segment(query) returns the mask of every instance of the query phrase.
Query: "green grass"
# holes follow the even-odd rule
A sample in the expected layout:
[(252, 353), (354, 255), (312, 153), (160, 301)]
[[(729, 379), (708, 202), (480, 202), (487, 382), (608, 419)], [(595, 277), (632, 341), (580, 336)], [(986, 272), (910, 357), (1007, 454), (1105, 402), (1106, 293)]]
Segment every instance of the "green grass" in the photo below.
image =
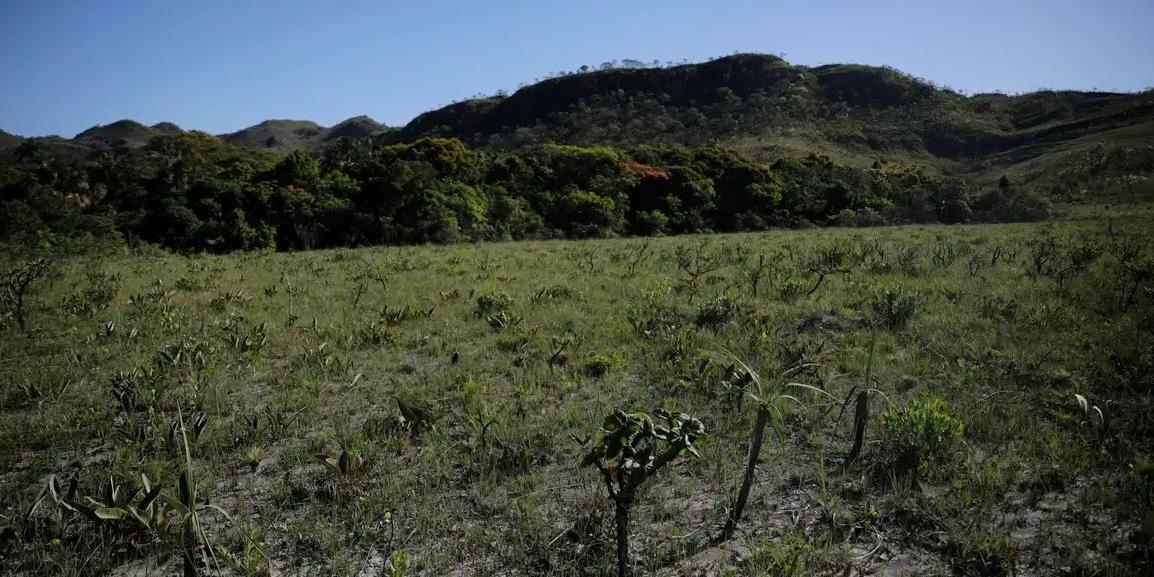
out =
[[(906, 567), (915, 574), (1077, 570), (1138, 575), (1149, 569), (1149, 542), (1139, 525), (1151, 509), (1152, 370), (1151, 277), (1154, 206), (1135, 204), (1111, 208), (1079, 207), (1057, 222), (1041, 224), (834, 229), (697, 237), (465, 245), (199, 256), (117, 253), (55, 262), (51, 277), (34, 287), (26, 336), (6, 325), (0, 339), (0, 563), (12, 574), (103, 574), (130, 564), (179, 563), (180, 540), (62, 515), (50, 503), (25, 516), (50, 474), (79, 480), (80, 495), (97, 495), (109, 477), (131, 484), (143, 473), (173, 496), (185, 456), (168, 438), (176, 414), (205, 416), (208, 425), (190, 446), (200, 494), (230, 515), (207, 510), (200, 515), (219, 564), (230, 574), (262, 574), (270, 562), (284, 573), (352, 574), (381, 567), (400, 550), (411, 556), (408, 574), (614, 574), (612, 510), (595, 469), (580, 468), (581, 446), (612, 410), (674, 409), (701, 418), (709, 432), (698, 459), (681, 459), (644, 487), (633, 517), (633, 554), (638, 574), (676, 574), (680, 568), (713, 568), (727, 574), (810, 574)], [(739, 481), (756, 406), (726, 388), (734, 355), (766, 377), (793, 363), (804, 346), (817, 366), (791, 376), (839, 400), (798, 389), (764, 447), (755, 488), (734, 546), (712, 547)], [(920, 406), (934, 397), (964, 428), (960, 438), (909, 472), (890, 448), (881, 416), (885, 410)], [(853, 389), (872, 388), (863, 456), (842, 470), (853, 438), (853, 407), (840, 406)], [(677, 255), (715, 259), (723, 265), (687, 290)], [(810, 262), (836, 247), (845, 258), (814, 292)], [(1078, 407), (1075, 392), (1110, 416), (1105, 433)], [(131, 412), (112, 394), (114, 383), (137, 394)], [(1034, 255), (1053, 250), (1056, 266), (1034, 271)], [(1095, 256), (1080, 268), (1063, 265), (1077, 248)], [(755, 295), (751, 278), (762, 253), (767, 264)], [(1140, 278), (1132, 300), (1126, 270)], [(344, 452), (357, 466), (334, 466)]]

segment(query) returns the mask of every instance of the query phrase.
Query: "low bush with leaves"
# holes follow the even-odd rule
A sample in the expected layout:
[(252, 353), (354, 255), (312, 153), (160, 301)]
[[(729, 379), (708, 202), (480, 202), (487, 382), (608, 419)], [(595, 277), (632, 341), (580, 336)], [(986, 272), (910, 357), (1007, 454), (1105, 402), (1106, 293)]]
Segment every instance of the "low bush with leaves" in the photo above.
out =
[(891, 330), (899, 330), (905, 328), (908, 324), (918, 313), (923, 300), (921, 295), (917, 292), (900, 285), (877, 288), (873, 293), (870, 306), (875, 322)]
[(946, 461), (951, 457), (956, 444), (961, 440), (965, 428), (962, 422), (950, 415), (946, 401), (933, 397), (902, 407), (892, 407), (883, 412), (881, 418), (888, 454), (897, 458), (895, 466), (899, 473), (915, 470), (924, 472), (934, 465)]
[(607, 416), (602, 426), (600, 438), (594, 443), (582, 462), (584, 466), (595, 466), (600, 473), (609, 496), (615, 507), (618, 566), (618, 577), (625, 577), (632, 573), (629, 549), (630, 513), (640, 486), (683, 453), (698, 454), (694, 443), (706, 435), (705, 427), (699, 420), (682, 413), (673, 413), (658, 409), (652, 417), (643, 412), (628, 413), (618, 410)]
[(702, 327), (718, 330), (734, 321), (738, 315), (740, 309), (738, 303), (726, 296), (718, 296), (701, 304), (698, 308), (695, 318), (695, 324)]
[(496, 292), (480, 294), (476, 299), (476, 316), (480, 318), (484, 318), (495, 315), (502, 312), (506, 312), (513, 304), (513, 300), (511, 296), (503, 292)]
[(611, 356), (603, 354), (595, 354), (586, 359), (584, 366), (584, 370), (586, 374), (592, 377), (599, 378), (608, 374), (616, 368), (619, 364), (619, 360)]

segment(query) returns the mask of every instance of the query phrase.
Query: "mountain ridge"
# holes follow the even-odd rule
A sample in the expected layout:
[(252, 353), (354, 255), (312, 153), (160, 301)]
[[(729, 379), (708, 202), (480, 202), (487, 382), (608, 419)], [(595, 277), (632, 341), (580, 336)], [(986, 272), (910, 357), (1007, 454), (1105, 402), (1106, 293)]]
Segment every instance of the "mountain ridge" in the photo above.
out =
[[(1060, 164), (1099, 141), (1138, 145), (1154, 133), (1154, 94), (1064, 90), (1011, 95), (996, 93), (966, 95), (888, 67), (847, 64), (801, 66), (767, 54), (737, 54), (703, 62), (664, 67), (623, 67), (567, 73), (528, 85), (511, 94), (469, 99), (421, 113), (402, 127), (387, 127), (366, 116), (355, 116), (328, 128), (307, 120), (272, 119), (217, 137), (233, 145), (285, 152), (301, 148), (316, 151), (341, 138), (380, 137), (389, 142), (404, 142), (431, 136), (458, 138), (472, 146), (508, 150), (551, 142), (588, 145), (603, 144), (628, 147), (649, 144), (726, 145), (760, 162), (818, 152), (862, 167), (876, 161), (915, 163), (939, 172), (971, 175), (986, 180), (1007, 172), (1028, 180), (1044, 173), (1025, 173), (1025, 166)], [(81, 151), (143, 145), (154, 135), (182, 130), (169, 122), (148, 127), (126, 119), (86, 130), (62, 143)], [(13, 146), (26, 140), (6, 133), (0, 136), (0, 148)]]

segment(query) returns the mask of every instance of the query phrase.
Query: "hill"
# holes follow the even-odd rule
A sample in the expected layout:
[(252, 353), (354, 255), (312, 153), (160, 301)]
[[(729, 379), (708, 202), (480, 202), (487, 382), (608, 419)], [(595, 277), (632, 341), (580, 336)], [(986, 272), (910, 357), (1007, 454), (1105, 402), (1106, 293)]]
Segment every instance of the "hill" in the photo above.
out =
[(310, 121), (292, 120), (269, 120), (233, 133), (220, 135), (222, 139), (231, 144), (257, 149), (270, 149), (289, 151), (300, 149), (317, 150), (342, 137), (355, 138), (362, 138), (382, 133), (389, 129), (385, 126), (366, 116), (358, 116), (343, 121), (332, 127), (327, 128)]
[[(286, 152), (298, 149), (317, 151), (342, 138), (380, 137), (385, 142), (400, 143), (431, 136), (455, 137), (474, 147), (511, 151), (548, 143), (629, 146), (670, 144), (694, 146), (717, 143), (764, 162), (816, 153), (861, 169), (877, 162), (911, 164), (939, 174), (962, 176), (987, 185), (1004, 176), (1048, 190), (1121, 172), (1117, 163), (1146, 165), (1154, 156), (1147, 146), (1154, 138), (1154, 93), (1047, 91), (1021, 95), (988, 94), (966, 95), (887, 67), (841, 64), (807, 67), (767, 54), (739, 54), (696, 64), (648, 68), (632, 66), (571, 73), (537, 82), (511, 94), (466, 100), (419, 115), (402, 128), (389, 128), (366, 116), (353, 117), (329, 128), (307, 120), (270, 120), (218, 137), (235, 146)], [(181, 130), (168, 122), (149, 127), (128, 119), (89, 129), (71, 139), (35, 139), (42, 144), (77, 153), (140, 146), (156, 134)], [(4, 134), (0, 149), (12, 147), (21, 140)]]
[(16, 146), (25, 139), (23, 138), (9, 133), (2, 130), (0, 130), (0, 149), (3, 149)]
[(158, 123), (150, 127), (135, 121), (124, 119), (110, 124), (94, 126), (80, 133), (73, 139), (74, 143), (96, 149), (102, 149), (141, 146), (145, 144), (153, 137), (160, 134), (178, 134), (184, 132), (177, 125), (167, 122)]
[(323, 127), (311, 121), (291, 120), (268, 120), (229, 134), (220, 135), (221, 139), (231, 144), (253, 148), (295, 149), (308, 147), (304, 143), (314, 139), (324, 131)]
[(967, 96), (889, 68), (857, 65), (798, 66), (771, 55), (741, 54), (703, 63), (660, 68), (623, 68), (569, 74), (535, 83), (507, 96), (463, 101), (420, 115), (393, 136), (402, 141), (427, 136), (453, 136), (479, 146), (510, 149), (546, 142), (622, 145), (669, 143), (696, 145), (717, 141), (762, 161), (817, 152), (863, 167), (877, 160), (911, 162), (941, 171), (994, 179), (1007, 170), (1028, 181), (1039, 177), (1037, 160), (1052, 154), (1064, 159), (1100, 142), (1141, 143), (1154, 133), (1154, 95), (1061, 91), (1048, 91), (1016, 96), (989, 94)]

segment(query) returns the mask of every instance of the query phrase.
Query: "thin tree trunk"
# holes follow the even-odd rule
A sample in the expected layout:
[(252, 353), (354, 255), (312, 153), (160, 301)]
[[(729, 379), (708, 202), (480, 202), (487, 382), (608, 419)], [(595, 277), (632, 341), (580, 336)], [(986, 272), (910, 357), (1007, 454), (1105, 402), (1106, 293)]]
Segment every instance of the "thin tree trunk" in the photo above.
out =
[(199, 574), (196, 568), (195, 551), (187, 543), (187, 536), (185, 549), (182, 554), (182, 577), (199, 577)]
[(751, 442), (747, 458), (746, 466), (740, 489), (724, 528), (722, 538), (724, 540), (731, 539), (741, 518), (749, 496), (754, 478), (756, 465), (760, 454), (766, 428), (770, 415), (768, 406), (760, 404), (754, 427), (751, 433)]
[(846, 459), (845, 466), (848, 467), (859, 455), (863, 444), (865, 428), (869, 417), (869, 413), (868, 392), (863, 390), (858, 394), (856, 402), (855, 419), (855, 435), (853, 445)]
[(618, 577), (628, 577), (631, 573), (629, 555), (629, 526), (630, 522), (629, 517), (631, 504), (629, 499), (619, 496), (615, 501), (615, 513), (617, 548)]

